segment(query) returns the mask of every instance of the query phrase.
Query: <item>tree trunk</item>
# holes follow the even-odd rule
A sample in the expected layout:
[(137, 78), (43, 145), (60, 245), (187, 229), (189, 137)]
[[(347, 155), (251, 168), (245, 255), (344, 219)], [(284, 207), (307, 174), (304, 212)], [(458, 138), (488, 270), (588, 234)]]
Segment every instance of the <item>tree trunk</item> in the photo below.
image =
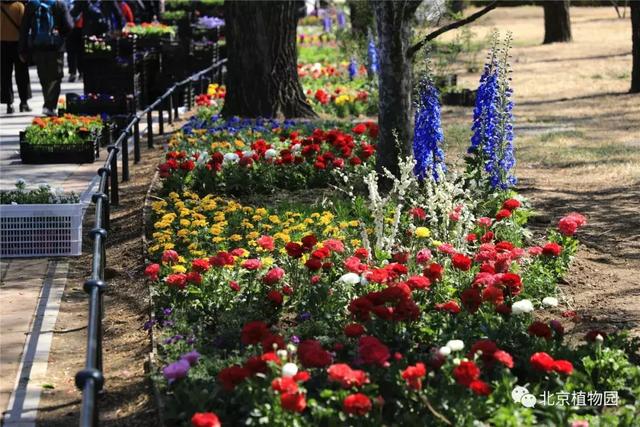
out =
[[(379, 72), (378, 76), (379, 86), (379, 139), (377, 147), (377, 157), (376, 168), (380, 175), (384, 167), (397, 176), (399, 172), (398, 163), (399, 155), (405, 156), (411, 153), (413, 132), (412, 115), (412, 63), (407, 54), (411, 44), (411, 21), (421, 1), (388, 1), (381, 0), (372, 2), (376, 19), (379, 42)], [(384, 187), (388, 187), (389, 182), (383, 179), (381, 182)]]
[(228, 55), (225, 102), (222, 111), (222, 116), (263, 117), (275, 117), (280, 114), (288, 118), (316, 116), (306, 99), (297, 75), (297, 51), (296, 47), (297, 5), (293, 0), (272, 2), (252, 1), (224, 1), (225, 31)]
[(632, 0), (630, 4), (631, 8), (632, 36), (632, 61), (631, 84), (630, 93), (640, 93), (640, 2)]
[(374, 22), (371, 7), (367, 0), (348, 0), (347, 4), (348, 4), (350, 11), (351, 32), (354, 37), (361, 40), (366, 38), (370, 27), (372, 27)]
[(545, 34), (543, 44), (547, 44), (557, 42), (568, 42), (572, 40), (569, 8), (570, 4), (569, 0), (547, 0), (542, 2), (544, 13)]

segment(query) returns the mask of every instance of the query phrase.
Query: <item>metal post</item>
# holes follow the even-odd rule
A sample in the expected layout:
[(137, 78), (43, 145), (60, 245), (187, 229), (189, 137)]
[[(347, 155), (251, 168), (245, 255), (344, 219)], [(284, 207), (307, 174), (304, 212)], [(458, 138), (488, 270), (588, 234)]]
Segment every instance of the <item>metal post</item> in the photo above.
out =
[(187, 107), (190, 111), (193, 107), (193, 80), (189, 79), (188, 87), (187, 92)]
[(159, 135), (163, 135), (164, 133), (164, 126), (163, 107), (162, 102), (158, 109), (158, 113), (159, 129), (158, 133)]
[(130, 132), (125, 130), (125, 136), (122, 141), (121, 153), (122, 173), (122, 181), (129, 181), (129, 171), (128, 148), (128, 143), (130, 135)]
[(107, 196), (103, 203), (104, 207), (103, 212), (104, 212), (103, 221), (103, 227), (108, 230), (110, 229), (110, 204), (111, 206), (110, 199), (110, 194), (111, 192), (109, 182), (110, 182), (109, 177), (110, 173), (108, 169), (106, 169), (107, 173), (107, 176), (105, 176), (105, 187), (104, 194)]
[(115, 146), (111, 144), (108, 148), (108, 152), (114, 151), (111, 161), (111, 204), (117, 206), (119, 203), (119, 192), (118, 175), (117, 156), (119, 149)]
[(179, 109), (178, 95), (180, 94), (174, 91), (174, 92), (171, 96), (170, 94), (171, 97), (175, 96), (176, 99), (173, 101), (174, 113), (174, 118), (176, 121), (179, 120), (179, 114), (178, 107)]
[(148, 148), (152, 148), (154, 147), (153, 134), (153, 126), (152, 111), (150, 108), (147, 113), (147, 144)]
[(168, 116), (168, 123), (170, 126), (173, 122), (173, 114), (174, 106), (173, 97), (173, 93), (171, 93), (166, 101)]
[(140, 159), (140, 138), (139, 119), (136, 119), (135, 125), (134, 128), (134, 164), (135, 164), (139, 163)]

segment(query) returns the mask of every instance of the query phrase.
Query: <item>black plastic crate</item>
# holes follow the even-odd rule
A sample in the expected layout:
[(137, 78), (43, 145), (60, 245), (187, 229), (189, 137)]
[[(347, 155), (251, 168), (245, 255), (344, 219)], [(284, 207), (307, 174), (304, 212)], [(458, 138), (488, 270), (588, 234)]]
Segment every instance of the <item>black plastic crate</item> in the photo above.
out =
[(136, 100), (133, 95), (129, 94), (123, 95), (92, 94), (80, 95), (69, 92), (66, 96), (66, 112), (78, 115), (98, 115), (105, 114), (109, 115), (120, 114), (127, 114), (135, 112), (137, 104)]
[(20, 156), (23, 164), (46, 164), (69, 163), (93, 163), (99, 155), (99, 141), (101, 138), (101, 134), (93, 135), (88, 132), (84, 133), (78, 132), (78, 142), (74, 144), (30, 144), (26, 139), (24, 130), (19, 133), (20, 143)]

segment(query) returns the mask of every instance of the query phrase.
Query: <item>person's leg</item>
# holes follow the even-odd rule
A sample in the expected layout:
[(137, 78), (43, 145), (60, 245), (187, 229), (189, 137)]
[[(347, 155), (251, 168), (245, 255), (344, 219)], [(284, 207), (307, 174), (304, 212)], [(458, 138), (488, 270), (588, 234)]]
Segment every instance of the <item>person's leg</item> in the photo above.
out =
[(27, 101), (32, 97), (31, 88), (31, 84), (30, 80), (28, 64), (22, 61), (19, 57), (17, 53), (17, 45), (16, 48), (16, 60), (15, 64), (16, 78), (16, 82), (20, 99), (21, 111), (31, 111), (28, 107)]
[(14, 98), (12, 83), (13, 64), (16, 56), (17, 56), (17, 48), (14, 53), (9, 42), (2, 41), (0, 47), (0, 102), (6, 104), (8, 109), (11, 104), (13, 104)]
[(44, 99), (44, 109), (49, 110), (43, 112), (47, 113), (55, 111), (60, 91), (60, 87), (63, 74), (63, 53), (54, 51), (41, 51), (34, 52), (33, 56), (36, 63), (38, 74), (42, 88)]

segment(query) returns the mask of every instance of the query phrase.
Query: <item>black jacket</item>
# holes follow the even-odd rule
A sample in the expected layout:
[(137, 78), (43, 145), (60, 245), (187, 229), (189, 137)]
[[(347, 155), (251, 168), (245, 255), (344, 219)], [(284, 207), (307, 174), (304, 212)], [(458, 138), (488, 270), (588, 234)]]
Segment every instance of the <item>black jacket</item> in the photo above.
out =
[[(19, 46), (19, 53), (25, 55), (29, 53), (30, 46), (29, 45), (30, 34), (35, 15), (36, 5), (33, 1), (29, 1), (26, 5), (23, 19), (21, 23)], [(54, 24), (63, 40), (72, 29), (73, 27), (73, 22), (66, 5), (62, 0), (57, 0), (53, 6), (52, 10), (54, 18)], [(57, 49), (60, 52), (64, 52), (65, 47), (63, 42)]]

